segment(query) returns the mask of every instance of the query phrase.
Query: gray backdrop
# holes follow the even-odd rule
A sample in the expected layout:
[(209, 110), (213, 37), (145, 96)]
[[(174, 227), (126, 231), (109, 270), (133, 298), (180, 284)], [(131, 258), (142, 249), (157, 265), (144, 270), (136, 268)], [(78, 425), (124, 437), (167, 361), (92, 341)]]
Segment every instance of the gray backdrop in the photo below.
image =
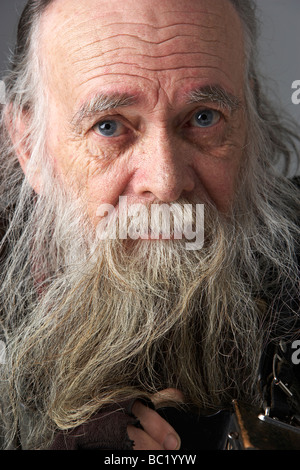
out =
[[(261, 70), (268, 79), (266, 83), (270, 95), (275, 103), (280, 102), (288, 112), (300, 123), (300, 104), (293, 104), (291, 98), (294, 91), (292, 88), (293, 81), (300, 80), (300, 50), (299, 46), (300, 40), (300, 0), (257, 0), (257, 4), (260, 12), (261, 30), (260, 44), (261, 60)], [(8, 65), (8, 60), (9, 52), (13, 46), (17, 25), (18, 17), (27, 0), (0, 0), (0, 81), (3, 76)]]

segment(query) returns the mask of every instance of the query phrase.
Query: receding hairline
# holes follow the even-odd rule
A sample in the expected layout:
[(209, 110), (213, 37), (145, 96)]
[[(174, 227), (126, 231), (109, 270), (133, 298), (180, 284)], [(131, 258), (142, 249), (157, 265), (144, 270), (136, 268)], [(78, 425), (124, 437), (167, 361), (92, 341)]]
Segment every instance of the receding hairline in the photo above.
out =
[[(69, 15), (64, 11), (63, 4), (69, 0), (48, 0), (44, 9), (41, 11), (39, 25), (41, 39), (47, 32), (47, 30), (50, 26), (50, 35), (52, 30), (55, 33), (54, 40), (60, 30), (67, 29), (67, 25), (75, 19), (80, 12), (80, 11), (76, 14)], [(243, 22), (235, 5), (237, 1), (231, 0), (225, 0), (232, 9), (229, 15), (235, 16), (241, 26), (242, 34), (244, 34)], [(183, 9), (179, 11), (175, 10), (173, 11), (169, 10), (164, 13), (185, 14), (192, 13)], [(52, 12), (55, 15), (59, 14), (59, 22), (51, 21)], [(134, 14), (132, 18), (134, 19), (135, 15), (143, 11), (143, 8), (139, 8)], [(215, 12), (202, 10), (206, 13), (213, 17), (214, 13)], [(203, 1), (207, 1), (209, 6), (210, 0), (196, 0), (196, 3)], [(57, 11), (53, 10), (53, 7), (57, 7)], [(155, 27), (156, 26), (149, 23), (149, 26)], [(142, 0), (138, 3), (139, 5), (144, 1)], [(218, 1), (224, 2), (224, 0), (215, 0)], [(199, 14), (203, 11), (199, 9)], [(109, 26), (109, 24), (104, 24), (104, 26)], [(99, 21), (101, 22), (101, 17), (99, 17)], [(76, 26), (74, 25), (74, 30), (76, 30)], [(69, 31), (73, 31), (71, 27)], [(215, 16), (222, 16), (220, 14)], [(100, 0), (99, 0), (99, 4), (101, 4)], [(84, 13), (86, 10), (84, 7)], [(111, 13), (114, 13), (113, 9)], [(86, 20), (87, 24), (88, 20)], [(132, 24), (134, 24), (133, 20)]]

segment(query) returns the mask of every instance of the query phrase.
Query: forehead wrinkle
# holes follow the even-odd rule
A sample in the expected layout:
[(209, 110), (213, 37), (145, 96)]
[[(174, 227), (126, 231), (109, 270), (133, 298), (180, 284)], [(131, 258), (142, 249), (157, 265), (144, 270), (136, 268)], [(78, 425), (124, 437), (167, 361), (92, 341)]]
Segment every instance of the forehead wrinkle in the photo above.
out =
[[(202, 29), (212, 27), (208, 24), (210, 18), (224, 19), (224, 15), (220, 14), (209, 8), (209, 4), (204, 8), (194, 9), (188, 11), (179, 9), (163, 10), (163, 2), (160, 6), (159, 11), (148, 8), (139, 9), (128, 6), (129, 4), (122, 5), (122, 9), (117, 5), (116, 9), (112, 8), (112, 11), (105, 11), (106, 2), (110, 8), (113, 2), (107, 2), (103, 1), (100, 14), (96, 9), (90, 9), (90, 15), (86, 19), (86, 9), (78, 2), (75, 11), (71, 2), (67, 3), (67, 8), (64, 12), (64, 3), (55, 3), (49, 7), (50, 13), (50, 20), (48, 23), (57, 37), (57, 31), (63, 30), (77, 33), (76, 32), (81, 28), (80, 36), (84, 31), (86, 25), (89, 33), (91, 30), (91, 24), (97, 22), (101, 24), (101, 28), (117, 25), (140, 25), (155, 29), (167, 28), (178, 25), (195, 26)], [(164, 21), (172, 21), (175, 16), (176, 22), (170, 24), (156, 26), (153, 22), (158, 23), (162, 17)], [(195, 15), (202, 15), (205, 20), (205, 24), (194, 23)], [(147, 22), (129, 21), (133, 17), (147, 18)], [(112, 15), (122, 20), (120, 21), (111, 22)], [(213, 27), (224, 27), (223, 22), (216, 25), (214, 21)], [(232, 6), (228, 5), (223, 8), (225, 9), (229, 7), (236, 13)], [(191, 22), (186, 19), (191, 16), (193, 17)], [(182, 19), (182, 21), (178, 20), (178, 14)], [(61, 18), (64, 18), (63, 23)]]
[[(182, 25), (186, 27), (197, 28), (197, 34), (182, 34), (181, 38), (193, 38), (191, 44), (196, 46), (195, 38), (211, 45), (213, 50), (215, 44), (221, 42), (213, 37), (205, 37), (205, 32), (208, 28), (213, 31), (216, 29), (219, 31), (224, 28), (223, 24), (205, 25), (198, 22), (190, 21), (186, 21), (186, 14), (191, 15), (191, 12), (187, 12), (183, 10), (165, 10), (166, 16), (172, 15), (168, 22), (172, 21), (172, 24), (166, 24), (166, 18), (162, 18), (165, 24), (161, 26), (142, 22), (119, 21), (111, 22), (111, 12), (91, 15), (87, 20), (84, 16), (86, 12), (79, 9), (79, 18), (73, 16), (64, 20), (60, 27), (65, 29), (63, 41), (59, 41), (69, 48), (67, 60), (68, 64), (83, 62), (101, 57), (109, 52), (104, 50), (106, 45), (105, 41), (115, 41), (118, 47), (117, 41), (121, 40), (125, 42), (127, 38), (132, 38), (132, 41), (138, 41), (138, 44), (144, 44), (149, 47), (162, 45), (171, 46), (172, 40), (178, 39), (178, 35), (173, 35), (170, 37), (153, 40), (141, 37), (137, 34), (122, 33), (116, 34), (112, 34), (107, 37), (103, 37), (103, 33), (112, 26), (119, 25), (129, 28), (138, 24), (144, 25), (152, 30), (170, 29), (173, 26)], [(209, 21), (209, 16), (222, 18), (222, 15), (211, 12), (205, 9), (195, 9), (195, 12), (203, 14)], [(91, 40), (79, 47), (78, 42), (83, 42), (84, 36), (88, 40), (88, 35), (95, 38), (91, 42)], [(126, 49), (133, 52), (134, 48), (138, 50), (134, 42), (130, 44), (129, 40)], [(131, 13), (129, 9), (124, 12), (122, 8), (122, 12), (116, 11), (118, 17), (126, 16), (126, 12)], [(99, 18), (101, 22), (101, 28), (91, 28)], [(174, 16), (182, 15), (183, 21), (178, 21), (174, 22)], [(151, 54), (150, 50), (150, 54), (143, 57), (150, 57), (159, 58), (160, 54)], [(158, 21), (157, 15), (151, 16), (149, 21)], [(148, 11), (141, 10), (141, 15), (149, 17)], [(61, 48), (65, 59), (66, 53), (65, 48)], [(116, 47), (114, 51), (121, 51), (123, 48)], [(134, 10), (134, 14), (139, 14), (139, 10)], [(99, 49), (99, 54), (96, 55), (96, 49)], [(201, 35), (201, 28), (205, 29)], [(110, 21), (105, 24), (105, 19)], [(94, 36), (99, 34), (100, 38)], [(194, 51), (190, 51), (191, 56)], [(153, 70), (161, 70), (158, 68)]]
[[(160, 45), (179, 37), (186, 38), (191, 38), (208, 42), (214, 43), (218, 40), (216, 38), (217, 30), (223, 32), (225, 31), (223, 25), (214, 26), (180, 22), (169, 25), (157, 26), (141, 23), (126, 22), (122, 23), (116, 22), (94, 28), (92, 32), (90, 30), (86, 32), (79, 32), (81, 41), (84, 36), (93, 36), (93, 40), (86, 42), (83, 47), (91, 47), (98, 44), (105, 44), (105, 41), (117, 40), (119, 41), (128, 38), (150, 45)], [(177, 32), (173, 35), (168, 34), (167, 37), (154, 36), (151, 32), (147, 34), (147, 29), (163, 32), (171, 27), (182, 28), (186, 25), (191, 26), (187, 29), (181, 30), (181, 35)], [(124, 26), (117, 34), (109, 34), (109, 31), (106, 31), (108, 27), (112, 27), (115, 26)], [(142, 25), (145, 29), (136, 32), (136, 25)], [(82, 52), (82, 47), (73, 48), (74, 53)], [(206, 30), (209, 30), (213, 33), (210, 38), (207, 37)], [(191, 27), (195, 30), (190, 32)]]
[[(155, 53), (155, 49), (152, 53), (140, 52), (140, 48), (129, 46), (123, 46), (100, 53), (90, 55), (88, 54), (84, 57), (72, 60), (73, 65), (83, 64), (76, 69), (81, 73), (83, 77), (98, 70), (105, 69), (115, 66), (125, 66), (136, 67), (142, 70), (153, 72), (159, 72), (171, 70), (181, 70), (182, 68), (189, 67), (192, 69), (201, 67), (204, 58), (210, 59), (218, 65), (222, 63), (222, 56), (218, 53), (209, 52), (202, 49), (194, 50), (184, 50), (180, 51), (176, 50), (176, 43), (163, 54)], [(178, 58), (175, 66), (169, 67), (167, 61), (177, 56)], [(206, 68), (212, 67), (212, 62), (206, 59)], [(101, 57), (101, 64), (93, 62), (100, 57)], [(189, 57), (191, 58), (191, 62), (187, 62)], [(163, 66), (159, 65), (163, 60)], [(174, 39), (178, 40), (178, 35)], [(102, 60), (106, 56), (107, 60)], [(220, 43), (217, 39), (215, 42)], [(128, 56), (130, 59), (126, 60)], [(91, 65), (88, 67), (90, 61)], [(129, 49), (131, 52), (128, 54)]]
[(185, 16), (189, 14), (194, 16), (196, 14), (200, 14), (198, 13), (205, 15), (218, 17), (223, 19), (223, 16), (218, 13), (212, 11), (200, 9), (195, 9), (197, 10), (191, 10), (187, 12), (186, 10), (167, 10), (163, 13), (173, 14), (177, 14), (179, 13), (184, 15)]
[[(153, 83), (153, 79), (148, 77), (147, 77), (132, 73), (116, 72), (107, 72), (106, 74), (105, 72), (105, 77), (108, 76), (114, 76), (118, 77), (122, 76), (129, 77), (146, 80), (147, 81), (151, 84)], [(99, 78), (99, 75), (95, 75), (97, 76), (91, 77), (89, 78), (82, 82), (81, 81), (78, 85), (78, 89), (79, 88), (83, 86), (90, 81), (94, 80)]]
[[(61, 20), (57, 10), (50, 21), (53, 35), (45, 36), (45, 46), (48, 42), (52, 57), (51, 62), (55, 75), (49, 67), (53, 79), (50, 83), (53, 93), (60, 93), (66, 105), (72, 101), (72, 95), (79, 97), (77, 93), (85, 93), (84, 86), (88, 83), (87, 91), (101, 84), (102, 76), (109, 77), (103, 82), (107, 84), (113, 76), (120, 77), (117, 81), (121, 83), (123, 77), (134, 78), (152, 83), (154, 79), (167, 79), (169, 83), (175, 83), (181, 75), (188, 75), (188, 68), (193, 79), (197, 78), (197, 71), (208, 70), (207, 77), (211, 81), (209, 70), (218, 70), (218, 76), (223, 75), (228, 83), (232, 79), (229, 68), (223, 67), (218, 54), (222, 55), (225, 48), (233, 47), (234, 34), (226, 26), (228, 21), (219, 21), (224, 16), (201, 9), (194, 12), (181, 10), (164, 10), (164, 4), (152, 12), (141, 8), (141, 12), (124, 8), (113, 2), (94, 2), (102, 8), (85, 8), (81, 5), (72, 10), (72, 4), (70, 0), (66, 17)], [(182, 52), (182, 63), (179, 58), (180, 39), (188, 52)], [(165, 68), (164, 52), (170, 52), (166, 55), (175, 58), (170, 60)], [(60, 26), (63, 37), (57, 34), (55, 27), (55, 20)], [(203, 54), (204, 63), (198, 65), (197, 54)], [(163, 77), (158, 73), (170, 71), (170, 77)], [(132, 28), (139, 24), (141, 29), (135, 32)], [(204, 54), (197, 48), (208, 49)], [(223, 34), (224, 29), (228, 30), (228, 37)], [(138, 55), (141, 50), (148, 54)], [(145, 62), (138, 59), (145, 56)], [(179, 33), (175, 37), (176, 26)], [(187, 66), (190, 58), (192, 66)], [(181, 71), (177, 76), (173, 71)], [(116, 16), (113, 10), (116, 4)], [(195, 13), (199, 13), (199, 17), (194, 17)], [(154, 62), (161, 59), (161, 64)], [(162, 31), (156, 35), (155, 30)], [(134, 65), (127, 63), (137, 61)], [(76, 12), (79, 7), (79, 17)], [(120, 29), (120, 34), (114, 34)], [(149, 71), (142, 76), (143, 71)], [(204, 17), (200, 17), (200, 10)], [(61, 5), (64, 9), (64, 0)], [(107, 11), (103, 12), (107, 5)], [(182, 31), (179, 25), (183, 25)], [(107, 64), (102, 65), (106, 60)]]
[[(217, 67), (211, 66), (185, 66), (179, 67), (177, 66), (173, 68), (165, 69), (147, 69), (137, 66), (130, 64), (132, 67), (137, 68), (141, 70), (146, 70), (152, 72), (165, 72), (175, 70), (177, 71), (186, 69), (193, 70), (199, 69), (200, 70), (204, 69), (207, 70), (216, 70), (224, 74), (227, 79), (230, 80), (230, 76), (223, 70)], [(148, 80), (152, 83), (153, 81), (151, 78), (136, 74), (127, 73), (119, 71), (120, 72), (106, 72), (104, 77), (112, 75), (130, 77), (140, 78)], [(99, 79), (99, 74), (88, 78), (82, 82), (78, 86), (80, 87), (85, 85), (89, 82), (95, 79)]]
[[(195, 38), (195, 36), (194, 35), (182, 34), (179, 36), (177, 35), (169, 37), (169, 38), (157, 41), (152, 41), (140, 38), (139, 36), (133, 34), (129, 34), (123, 33), (122, 34), (118, 34), (95, 40), (78, 48), (73, 50), (74, 53), (82, 52), (83, 47), (89, 47), (94, 45), (103, 43), (105, 41), (117, 38), (118, 39), (126, 37), (129, 37), (139, 41), (140, 42), (147, 44), (154, 45), (161, 45), (171, 41), (175, 39), (186, 37), (190, 37)], [(207, 39), (201, 38), (201, 41), (204, 41), (208, 43), (212, 43), (221, 42), (217, 39)]]
[[(64, 37), (64, 44), (68, 44), (73, 40), (73, 36), (88, 34), (90, 35), (91, 21), (90, 19), (84, 20), (80, 22), (74, 22), (74, 18), (67, 18), (64, 22), (60, 24), (56, 21), (52, 26), (50, 22), (50, 30), (54, 30), (56, 36)], [(100, 28), (95, 28), (93, 33), (104, 30), (106, 28), (114, 26), (121, 26), (128, 27), (132, 26), (136, 28), (136, 26), (142, 26), (159, 31), (160, 30), (162, 31), (169, 28), (181, 26), (189, 26), (197, 28), (201, 30), (206, 29), (216, 30), (216, 25), (212, 26), (206, 24), (202, 24), (185, 22), (178, 22), (168, 25), (155, 26), (155, 25), (147, 23), (125, 21), (123, 22), (118, 22), (114, 23), (102, 24)], [(105, 38), (101, 38), (100, 41), (116, 37), (125, 36), (125, 33), (119, 33), (114, 36), (109, 36)], [(79, 30), (87, 24), (87, 27), (85, 31)], [(129, 36), (143, 40), (137, 36), (133, 34)], [(87, 44), (88, 47), (98, 40)], [(80, 48), (75, 50), (75, 53), (82, 49)], [(151, 44), (155, 44), (155, 42), (148, 41)], [(220, 24), (218, 27), (224, 29)]]
[[(207, 29), (216, 30), (216, 28), (225, 30), (224, 29), (223, 25), (212, 25), (195, 23), (182, 21), (178, 21), (171, 24), (168, 24), (156, 26), (156, 25), (147, 23), (126, 21), (122, 22), (119, 22), (103, 24), (103, 22), (100, 27), (93, 28), (92, 34), (95, 34), (95, 32), (102, 31), (106, 28), (114, 26), (118, 26), (129, 27), (133, 26), (136, 29), (137, 26), (142, 26), (146, 28), (153, 29), (157, 31), (162, 31), (169, 28), (176, 27), (181, 26), (179, 27), (189, 26), (193, 28), (197, 28), (199, 35), (199, 30)], [(90, 19), (75, 23), (73, 18), (68, 18), (65, 22), (59, 25), (55, 24), (55, 31), (56, 35), (59, 30), (63, 30), (65, 39), (64, 43), (70, 42), (73, 38), (73, 34), (82, 37), (83, 34), (91, 34), (91, 19)], [(109, 36), (106, 38), (102, 38), (99, 40), (103, 40), (115, 37), (117, 36)], [(87, 25), (87, 28), (83, 30), (81, 29), (83, 25)], [(125, 34), (121, 32), (116, 35), (121, 36)], [(71, 33), (70, 38), (67, 38), (69, 32)], [(139, 36), (131, 35), (133, 37), (137, 37)], [(92, 46), (93, 43), (87, 44)], [(70, 28), (66, 27), (70, 24)]]
[[(197, 52), (193, 51), (177, 51), (179, 52), (167, 53), (169, 54), (155, 55), (137, 53), (133, 56), (138, 57), (160, 59), (174, 56), (179, 55), (186, 55), (184, 56), (193, 55), (206, 55), (210, 57), (221, 59), (221, 57), (216, 54), (208, 53), (210, 52), (200, 51)], [(97, 54), (97, 55), (76, 60), (71, 62), (75, 64), (98, 58), (100, 54)], [(124, 47), (120, 47), (118, 48), (109, 50), (102, 53), (101, 54), (102, 57), (110, 53), (114, 52), (118, 50), (124, 50)], [(133, 47), (129, 47), (125, 49), (129, 49), (140, 50), (137, 48)], [(106, 64), (109, 65), (113, 65), (111, 64)], [(86, 67), (84, 70), (86, 71)], [(90, 71), (93, 70), (92, 68)]]
[(205, 24), (194, 23), (184, 22), (179, 21), (175, 23), (157, 26), (148, 23), (134, 22), (127, 21), (125, 22), (118, 22), (106, 24), (101, 26), (103, 28), (113, 26), (135, 26), (133, 27), (140, 26), (144, 26), (153, 29), (158, 30), (162, 30), (173, 27), (184, 26), (190, 26), (199, 28), (204, 29), (210, 29), (213, 27), (212, 26)]
[[(123, 25), (143, 26), (158, 30), (175, 26), (194, 26), (202, 28), (211, 28), (212, 26), (207, 24), (210, 17), (215, 17), (223, 20), (223, 16), (214, 12), (206, 10), (196, 10), (187, 12), (186, 10), (166, 10), (161, 13), (160, 17), (167, 21), (164, 15), (170, 15), (177, 18), (177, 14), (181, 14), (185, 19), (189, 14), (194, 18), (194, 14), (200, 14), (206, 17), (205, 20), (206, 23), (198, 23), (181, 20), (174, 21), (176, 22), (169, 24), (154, 25), (153, 21), (159, 20), (157, 16), (152, 20), (152, 25), (149, 18), (148, 22), (128, 21), (128, 20), (112, 22), (105, 22), (105, 18), (107, 17), (111, 19), (111, 12), (101, 12), (101, 15), (95, 14), (92, 19), (94, 21), (101, 22), (101, 28), (113, 26), (125, 26)], [(56, 21), (53, 27), (56, 31), (65, 27), (70, 24), (72, 32), (76, 28), (87, 25), (90, 30), (91, 18), (85, 19), (78, 22), (79, 17), (85, 15), (85, 11), (78, 13), (78, 10), (76, 13), (76, 25), (74, 20), (75, 16), (68, 16), (64, 22), (59, 26)], [(114, 15), (122, 18), (125, 13), (130, 13), (132, 17), (132, 9), (127, 9), (122, 6), (122, 11), (113, 11)], [(140, 10), (134, 9), (134, 19), (139, 15), (145, 16), (145, 10)], [(151, 9), (151, 14), (154, 12)]]
[[(81, 58), (77, 60), (72, 61), (72, 64), (76, 64), (85, 61), (95, 59), (99, 57), (99, 52), (97, 55), (88, 57)], [(115, 48), (105, 51), (101, 52), (101, 57), (102, 57), (110, 53), (112, 53), (120, 50), (124, 50), (124, 47), (122, 46), (120, 47)], [(129, 46), (126, 49), (140, 50), (136, 47), (132, 46)], [(138, 55), (142, 55), (140, 54), (135, 54)]]

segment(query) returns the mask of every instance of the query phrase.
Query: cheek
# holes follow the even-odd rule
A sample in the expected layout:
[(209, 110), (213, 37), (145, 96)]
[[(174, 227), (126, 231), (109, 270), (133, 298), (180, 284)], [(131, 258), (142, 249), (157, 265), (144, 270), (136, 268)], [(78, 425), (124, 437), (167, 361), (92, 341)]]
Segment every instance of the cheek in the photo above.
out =
[(201, 183), (205, 188), (210, 198), (215, 204), (220, 211), (225, 212), (227, 211), (234, 200), (235, 190), (238, 183), (242, 158), (242, 152), (237, 150), (229, 157), (219, 158), (210, 158), (200, 161), (197, 170)]
[(51, 152), (51, 157), (54, 162), (55, 160), (55, 171), (63, 183), (81, 193), (83, 189), (87, 186), (89, 180), (100, 171), (99, 158), (97, 154), (89, 151), (85, 142), (78, 142), (74, 141), (66, 143), (65, 141), (60, 143), (57, 139), (57, 145), (52, 147)]
[(53, 131), (48, 133), (47, 146), (47, 151), (51, 160), (55, 174), (63, 183), (69, 186), (74, 186), (74, 184), (78, 178), (78, 173), (84, 172), (84, 160), (82, 157), (83, 152), (79, 145), (70, 141), (67, 137), (58, 133), (53, 135)]
[(89, 218), (95, 227), (100, 218), (97, 216), (98, 210), (101, 205), (108, 204), (115, 207), (118, 202), (119, 197), (122, 193), (123, 188), (119, 183), (114, 185), (110, 184), (110, 180), (103, 178), (95, 178), (88, 181), (86, 186), (84, 195), (81, 194), (81, 199), (86, 209)]
[(80, 197), (86, 208), (90, 219), (96, 223), (98, 221), (97, 212), (100, 205), (105, 204), (109, 204), (115, 207), (119, 203), (119, 198), (125, 191), (130, 181), (130, 175), (125, 165), (115, 165), (104, 171), (102, 169), (90, 170), (85, 178), (85, 182), (81, 181), (81, 186)]

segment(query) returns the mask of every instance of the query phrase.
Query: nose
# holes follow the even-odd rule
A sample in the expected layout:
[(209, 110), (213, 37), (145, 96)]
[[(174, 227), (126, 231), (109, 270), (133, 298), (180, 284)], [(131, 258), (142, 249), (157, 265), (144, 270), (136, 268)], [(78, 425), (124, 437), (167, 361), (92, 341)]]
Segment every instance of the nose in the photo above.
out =
[(133, 186), (134, 193), (141, 198), (155, 200), (157, 199), (163, 202), (170, 203), (175, 201), (182, 197), (186, 197), (194, 191), (196, 184), (196, 175), (191, 165), (191, 161), (187, 152), (184, 151), (184, 144), (177, 141), (164, 133), (162, 133), (154, 139), (149, 140), (145, 146), (142, 156), (138, 158), (138, 167), (134, 177)]

